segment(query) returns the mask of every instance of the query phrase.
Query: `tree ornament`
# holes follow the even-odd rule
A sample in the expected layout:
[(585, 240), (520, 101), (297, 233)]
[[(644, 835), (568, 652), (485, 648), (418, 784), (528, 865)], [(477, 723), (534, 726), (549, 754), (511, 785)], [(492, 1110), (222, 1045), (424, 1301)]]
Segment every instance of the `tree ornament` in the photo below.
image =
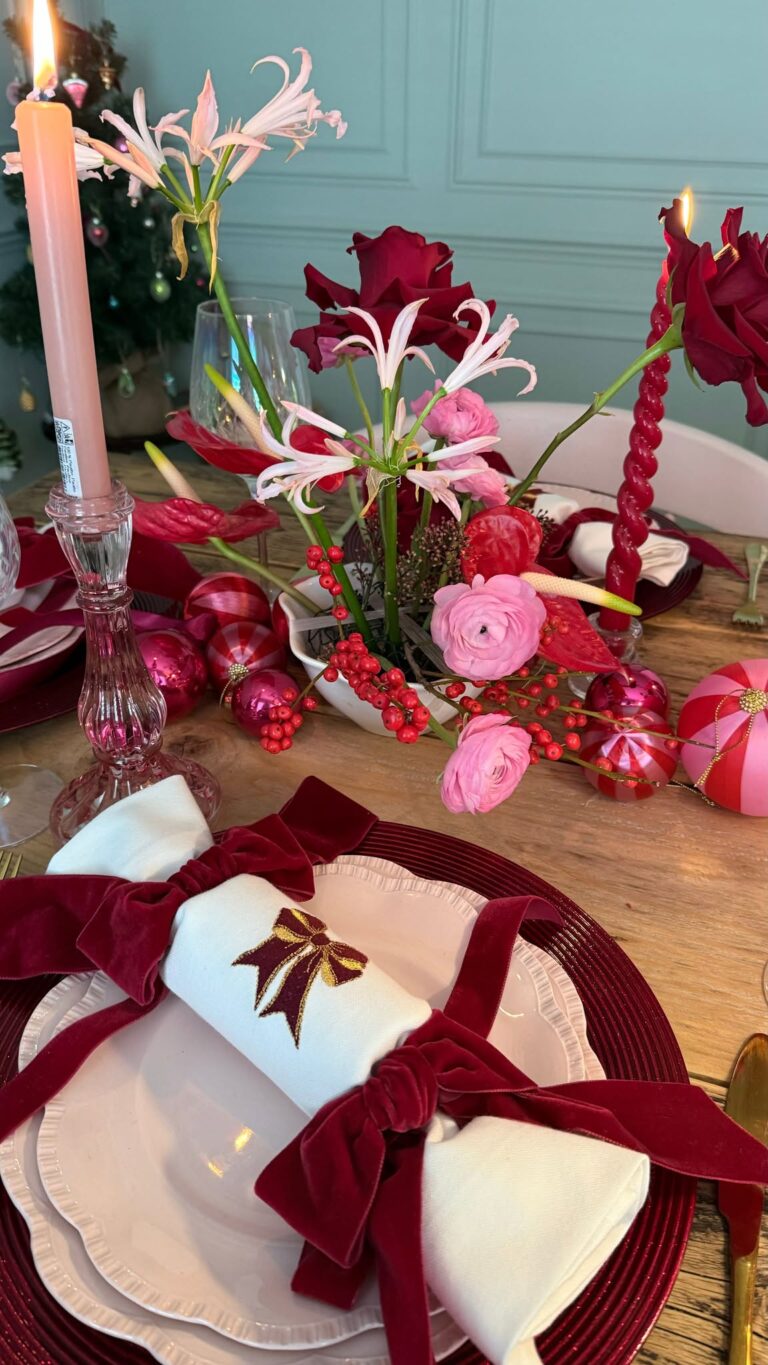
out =
[(676, 769), (679, 745), (667, 719), (652, 711), (644, 711), (612, 721), (590, 721), (583, 732), (579, 757), (604, 769), (599, 773), (585, 767), (582, 772), (589, 783), (604, 795), (622, 803), (648, 799), (670, 781)]
[(162, 381), (163, 386), (169, 398), (176, 398), (178, 389), (176, 376), (169, 370), (163, 374)]
[(158, 269), (153, 276), (149, 286), (149, 291), (151, 296), (156, 302), (161, 303), (167, 302), (171, 295), (171, 286), (167, 278)]
[(18, 400), (21, 410), (25, 412), (30, 413), (36, 409), (37, 403), (36, 397), (26, 377), (22, 377)]
[(267, 668), (252, 672), (233, 689), (231, 703), (232, 715), (239, 726), (248, 734), (260, 736), (262, 726), (270, 721), (270, 708), (288, 704), (296, 699), (297, 691), (295, 684), (288, 674), (278, 669)]
[(22, 456), (17, 433), (0, 418), (0, 481), (9, 481), (20, 468), (22, 463)]
[(768, 659), (754, 659), (723, 666), (698, 683), (685, 702), (680, 715), (678, 730), (682, 743), (681, 759), (688, 775), (700, 791), (713, 802), (732, 811), (753, 816), (768, 816)]
[(639, 711), (652, 711), (664, 717), (668, 716), (670, 701), (668, 689), (661, 677), (650, 669), (628, 665), (625, 672), (619, 670), (609, 674), (600, 674), (595, 676), (586, 694), (584, 705), (587, 710), (600, 711), (610, 709), (616, 716), (630, 716)]
[(19, 104), (21, 98), (22, 82), (17, 78), (15, 78), (8, 83), (5, 91), (8, 102), (13, 109)]
[(89, 82), (81, 77), (75, 72), (74, 72), (61, 83), (67, 92), (72, 102), (78, 110), (82, 109), (89, 87)]
[(195, 280), (195, 284), (197, 288), (201, 289), (206, 287), (207, 283), (206, 279), (202, 276), (198, 276)]
[(114, 294), (110, 294), (107, 301), (109, 309), (115, 310), (118, 309), (120, 305), (120, 301), (118, 297)]
[(114, 145), (116, 149), (121, 152), (126, 153), (129, 151), (129, 145), (126, 139), (121, 135), (115, 139)]
[(104, 247), (109, 239), (109, 230), (98, 215), (94, 214), (86, 219), (85, 228), (85, 233), (88, 240), (93, 246), (100, 249)]
[(267, 668), (282, 668), (285, 662), (285, 651), (273, 632), (265, 625), (251, 622), (235, 621), (223, 627), (209, 641), (206, 651), (209, 673), (213, 684), (221, 690), (237, 682), (241, 682), (249, 672)]
[(220, 628), (236, 622), (253, 622), (269, 626), (271, 617), (270, 606), (267, 596), (261, 587), (241, 574), (225, 572), (206, 576), (197, 583), (188, 595), (183, 605), (183, 616), (186, 621), (204, 613), (212, 613), (216, 618)]
[(138, 646), (151, 677), (160, 690), (166, 702), (169, 720), (178, 719), (194, 710), (205, 694), (208, 684), (208, 678), (205, 658), (195, 642), (182, 632), (171, 629), (157, 629), (138, 635)]
[(115, 68), (106, 61), (98, 68), (98, 73), (105, 90), (110, 90), (114, 87), (117, 73)]
[(147, 231), (154, 229), (156, 225), (155, 219), (150, 215), (146, 215), (142, 221), (142, 225)]
[(131, 399), (135, 393), (136, 387), (135, 382), (131, 373), (127, 366), (123, 365), (120, 371), (117, 382), (117, 390), (120, 396), (125, 399)]

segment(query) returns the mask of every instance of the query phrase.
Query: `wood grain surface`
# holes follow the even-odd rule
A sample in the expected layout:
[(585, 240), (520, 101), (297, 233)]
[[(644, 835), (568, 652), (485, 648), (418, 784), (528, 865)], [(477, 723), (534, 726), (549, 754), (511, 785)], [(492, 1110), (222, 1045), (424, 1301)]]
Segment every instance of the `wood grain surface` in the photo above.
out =
[[(470, 840), (524, 864), (572, 896), (614, 936), (648, 979), (674, 1026), (692, 1079), (722, 1101), (734, 1056), (750, 1032), (768, 1029), (768, 1008), (762, 994), (761, 975), (768, 952), (768, 823), (713, 809), (685, 788), (669, 788), (647, 802), (616, 804), (597, 795), (576, 769), (546, 763), (530, 771), (512, 800), (485, 817), (450, 816), (439, 801), (438, 778), (445, 760), (445, 746), (430, 737), (409, 748), (369, 735), (322, 706), (303, 729), (292, 750), (274, 759), (234, 726), (213, 701), (167, 729), (166, 746), (203, 761), (221, 779), (224, 795), (218, 825), (249, 821), (281, 805), (303, 777), (313, 771), (387, 819), (407, 821)], [(691, 1241), (671, 1299), (637, 1359), (645, 1365), (709, 1365), (726, 1360), (729, 1305), (726, 1240), (711, 1188), (702, 1187)], [(700, 586), (683, 605), (646, 623), (642, 658), (668, 681), (675, 711), (695, 683), (720, 664), (768, 655), (767, 634), (732, 625), (731, 614), (745, 590), (736, 577), (706, 569)], [(42, 762), (68, 779), (84, 767), (90, 754), (73, 715), (0, 737), (0, 763)], [(114, 457), (113, 470), (134, 493), (150, 499), (165, 495), (158, 474), (142, 456)], [(270, 564), (287, 573), (301, 565), (305, 541), (293, 518), (269, 538)], [(242, 483), (202, 465), (191, 474), (199, 496), (227, 507), (242, 501)], [(758, 1285), (755, 1363), (768, 1365), (768, 1235)], [(9, 498), (14, 514), (43, 516), (47, 479)], [(42, 836), (24, 847), (24, 871), (42, 870), (53, 848), (49, 836)], [(206, 546), (189, 553), (203, 573), (227, 566)], [(744, 553), (739, 537), (711, 536), (738, 561)], [(768, 618), (768, 579), (760, 596)]]

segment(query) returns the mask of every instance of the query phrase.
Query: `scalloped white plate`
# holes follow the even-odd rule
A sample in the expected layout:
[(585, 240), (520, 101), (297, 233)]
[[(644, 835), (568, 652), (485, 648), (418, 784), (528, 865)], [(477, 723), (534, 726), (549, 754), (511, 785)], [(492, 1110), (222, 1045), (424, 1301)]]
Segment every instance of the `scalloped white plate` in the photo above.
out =
[[(231, 1341), (204, 1327), (159, 1317), (131, 1303), (104, 1281), (87, 1256), (77, 1232), (54, 1209), (45, 1196), (37, 1165), (36, 1150), (40, 1116), (34, 1117), (0, 1146), (0, 1174), (11, 1198), (29, 1226), (31, 1250), (42, 1281), (51, 1294), (72, 1316), (103, 1333), (139, 1344), (165, 1365), (389, 1365), (384, 1331), (376, 1328), (354, 1338), (353, 1354), (339, 1354), (336, 1348), (313, 1350), (310, 1354), (279, 1350), (262, 1350)], [(87, 975), (67, 978), (47, 993), (28, 1021), (19, 1049), (19, 1065), (22, 1070), (53, 1035), (83, 1013), (78, 1007), (92, 978)], [(433, 1348), (438, 1362), (451, 1354), (464, 1339), (464, 1334), (443, 1311), (432, 1319)]]
[[(53, 1204), (79, 1231), (92, 1263), (118, 1291), (154, 1313), (205, 1324), (241, 1343), (295, 1349), (330, 1345), (382, 1323), (375, 1285), (367, 1284), (354, 1311), (342, 1314), (291, 1293), (290, 1280), (301, 1243), (280, 1218), (253, 1197), (253, 1183), (261, 1168), (304, 1126), (305, 1118), (266, 1078), (174, 997), (157, 1010), (104, 1045), (48, 1108), (38, 1136), (38, 1161), (45, 1188)], [(454, 979), (482, 898), (453, 885), (420, 880), (392, 864), (353, 856), (318, 871), (316, 896), (306, 905), (414, 993), (442, 1004)], [(544, 964), (524, 941), (519, 941), (492, 1037), (497, 1046), (542, 1084), (581, 1079), (588, 1073), (577, 1031), (558, 1004)], [(97, 978), (81, 1008), (94, 1010), (103, 1004), (105, 983)]]

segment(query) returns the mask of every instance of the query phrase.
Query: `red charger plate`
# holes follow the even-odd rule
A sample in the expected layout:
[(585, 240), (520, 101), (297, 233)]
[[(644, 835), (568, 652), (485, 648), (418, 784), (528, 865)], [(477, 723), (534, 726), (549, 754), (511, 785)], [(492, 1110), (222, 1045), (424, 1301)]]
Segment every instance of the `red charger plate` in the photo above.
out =
[[(593, 919), (560, 892), (524, 868), (469, 843), (405, 825), (380, 822), (365, 839), (359, 851), (399, 863), (419, 876), (456, 882), (489, 897), (532, 893), (547, 897), (560, 911), (564, 922), (559, 929), (526, 924), (525, 937), (545, 948), (562, 963), (576, 985), (585, 1008), (591, 1042), (610, 1078), (687, 1081), (685, 1065), (670, 1024), (647, 983), (621, 949)], [(626, 1365), (636, 1355), (668, 1297), (682, 1260), (694, 1211), (696, 1191), (692, 1180), (655, 1170), (648, 1200), (624, 1241), (586, 1290), (537, 1343), (544, 1365)], [(4, 1190), (0, 1190), (0, 1333), (3, 1362), (12, 1365), (145, 1365), (152, 1359), (142, 1348), (101, 1335), (68, 1315), (41, 1286), (31, 1258), (26, 1227)], [(0, 1080), (15, 1074), (18, 1044), (28, 1017), (54, 978), (0, 985)], [(450, 1356), (451, 1365), (477, 1365), (483, 1358), (469, 1344)]]

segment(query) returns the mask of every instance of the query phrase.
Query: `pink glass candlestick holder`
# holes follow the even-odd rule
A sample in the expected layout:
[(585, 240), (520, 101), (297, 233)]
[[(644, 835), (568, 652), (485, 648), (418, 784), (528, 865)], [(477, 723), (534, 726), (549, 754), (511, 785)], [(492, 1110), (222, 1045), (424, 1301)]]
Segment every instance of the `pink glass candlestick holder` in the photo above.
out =
[(88, 500), (66, 494), (60, 484), (51, 491), (46, 510), (55, 526), (58, 538), (78, 583), (78, 603), (83, 609), (86, 639), (85, 679), (77, 711), (80, 724), (93, 750), (96, 762), (60, 792), (51, 809), (51, 829), (61, 843), (69, 839), (101, 810), (140, 789), (175, 774), (183, 775), (207, 819), (213, 819), (221, 799), (218, 781), (200, 763), (161, 751), (167, 709), (162, 695), (150, 677), (138, 649), (130, 613), (132, 594), (125, 581), (131, 540), (133, 500), (121, 482), (113, 481), (111, 495)]

